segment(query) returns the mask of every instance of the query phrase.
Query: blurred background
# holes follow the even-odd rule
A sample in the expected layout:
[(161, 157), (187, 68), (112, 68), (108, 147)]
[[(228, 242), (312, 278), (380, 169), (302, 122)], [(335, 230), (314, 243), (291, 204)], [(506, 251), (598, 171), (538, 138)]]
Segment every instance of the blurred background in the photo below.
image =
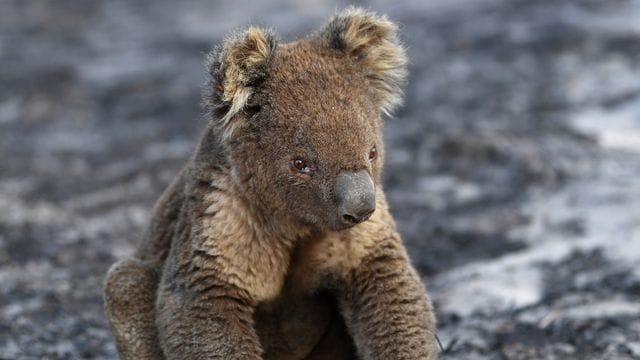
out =
[[(412, 65), (405, 104), (386, 125), (386, 191), (413, 261), (431, 292), (440, 320), (440, 338), (450, 359), (640, 359), (640, 2), (629, 0), (411, 0), (402, 2), (362, 1), (355, 3), (386, 14), (399, 23)], [(187, 0), (37, 1), (0, 1), (0, 359), (110, 359), (116, 356), (102, 309), (101, 283), (110, 264), (131, 254), (146, 225), (152, 204), (184, 163), (205, 123), (199, 97), (206, 79), (202, 64), (205, 53), (231, 30), (254, 23), (274, 27), (284, 41), (318, 28), (327, 16), (349, 4), (343, 2), (298, 0), (268, 2)]]

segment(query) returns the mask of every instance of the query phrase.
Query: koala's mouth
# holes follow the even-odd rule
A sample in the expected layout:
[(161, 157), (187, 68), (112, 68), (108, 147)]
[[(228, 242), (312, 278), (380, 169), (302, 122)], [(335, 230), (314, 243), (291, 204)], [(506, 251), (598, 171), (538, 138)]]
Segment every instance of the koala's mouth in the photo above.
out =
[(358, 216), (357, 217), (352, 215), (347, 214), (343, 214), (340, 218), (335, 221), (332, 227), (332, 231), (342, 231), (347, 230), (357, 225), (365, 222), (370, 219), (376, 209), (371, 209), (365, 213)]
[(367, 221), (371, 216), (374, 213), (375, 209), (371, 209), (366, 212), (366, 213), (362, 215), (357, 217), (349, 214), (342, 215), (341, 220), (342, 223), (350, 227), (354, 226), (360, 223)]

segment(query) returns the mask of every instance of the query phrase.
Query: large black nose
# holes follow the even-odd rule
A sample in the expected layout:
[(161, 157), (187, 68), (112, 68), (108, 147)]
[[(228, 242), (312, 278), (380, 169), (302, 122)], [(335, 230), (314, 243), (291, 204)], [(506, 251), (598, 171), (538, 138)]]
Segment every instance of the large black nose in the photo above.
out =
[(375, 210), (376, 202), (374, 184), (371, 178), (367, 172), (363, 170), (356, 172), (343, 172), (338, 175), (336, 183), (336, 192), (338, 208), (338, 214), (342, 223), (349, 226), (357, 224), (368, 219)]

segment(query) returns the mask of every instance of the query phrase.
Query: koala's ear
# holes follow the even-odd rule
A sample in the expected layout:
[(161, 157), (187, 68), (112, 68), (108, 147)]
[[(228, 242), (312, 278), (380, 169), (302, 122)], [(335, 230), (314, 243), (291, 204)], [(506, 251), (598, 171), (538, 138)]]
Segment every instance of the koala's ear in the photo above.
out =
[(406, 66), (407, 62), (405, 52), (397, 37), (397, 26), (385, 17), (359, 8), (351, 7), (335, 15), (321, 31), (320, 36), (327, 46), (343, 52), (352, 57), (360, 64), (374, 91), (375, 99), (383, 111), (387, 114), (402, 102), (402, 90), (407, 74)]
[(211, 84), (211, 94), (209, 100), (209, 108), (222, 120), (225, 130), (230, 130), (232, 117), (244, 108), (253, 91), (254, 87), (264, 80), (268, 73), (268, 65), (276, 47), (276, 40), (271, 31), (253, 27), (249, 27), (244, 31), (231, 36), (226, 40), (221, 48), (214, 49), (207, 58), (207, 67), (212, 79)]

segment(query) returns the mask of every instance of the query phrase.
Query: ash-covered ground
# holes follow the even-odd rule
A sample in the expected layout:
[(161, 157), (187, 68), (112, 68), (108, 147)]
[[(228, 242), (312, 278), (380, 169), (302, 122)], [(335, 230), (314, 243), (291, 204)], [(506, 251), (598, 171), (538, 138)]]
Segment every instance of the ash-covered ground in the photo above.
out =
[[(398, 21), (412, 62), (405, 106), (386, 124), (386, 191), (413, 260), (425, 280), (437, 308), (445, 359), (640, 359), (640, 35), (640, 2), (629, 0), (453, 0), (414, 0), (398, 2), (358, 2)], [(176, 1), (6, 1), (0, 2), (0, 359), (46, 359), (115, 358), (115, 351), (102, 310), (101, 283), (110, 264), (129, 255), (144, 230), (152, 204), (185, 161), (206, 121), (199, 105), (204, 76), (203, 55), (232, 29), (254, 23), (275, 27), (285, 40), (317, 28), (341, 3), (294, 1), (251, 3), (245, 0), (223, 3), (202, 0)]]

